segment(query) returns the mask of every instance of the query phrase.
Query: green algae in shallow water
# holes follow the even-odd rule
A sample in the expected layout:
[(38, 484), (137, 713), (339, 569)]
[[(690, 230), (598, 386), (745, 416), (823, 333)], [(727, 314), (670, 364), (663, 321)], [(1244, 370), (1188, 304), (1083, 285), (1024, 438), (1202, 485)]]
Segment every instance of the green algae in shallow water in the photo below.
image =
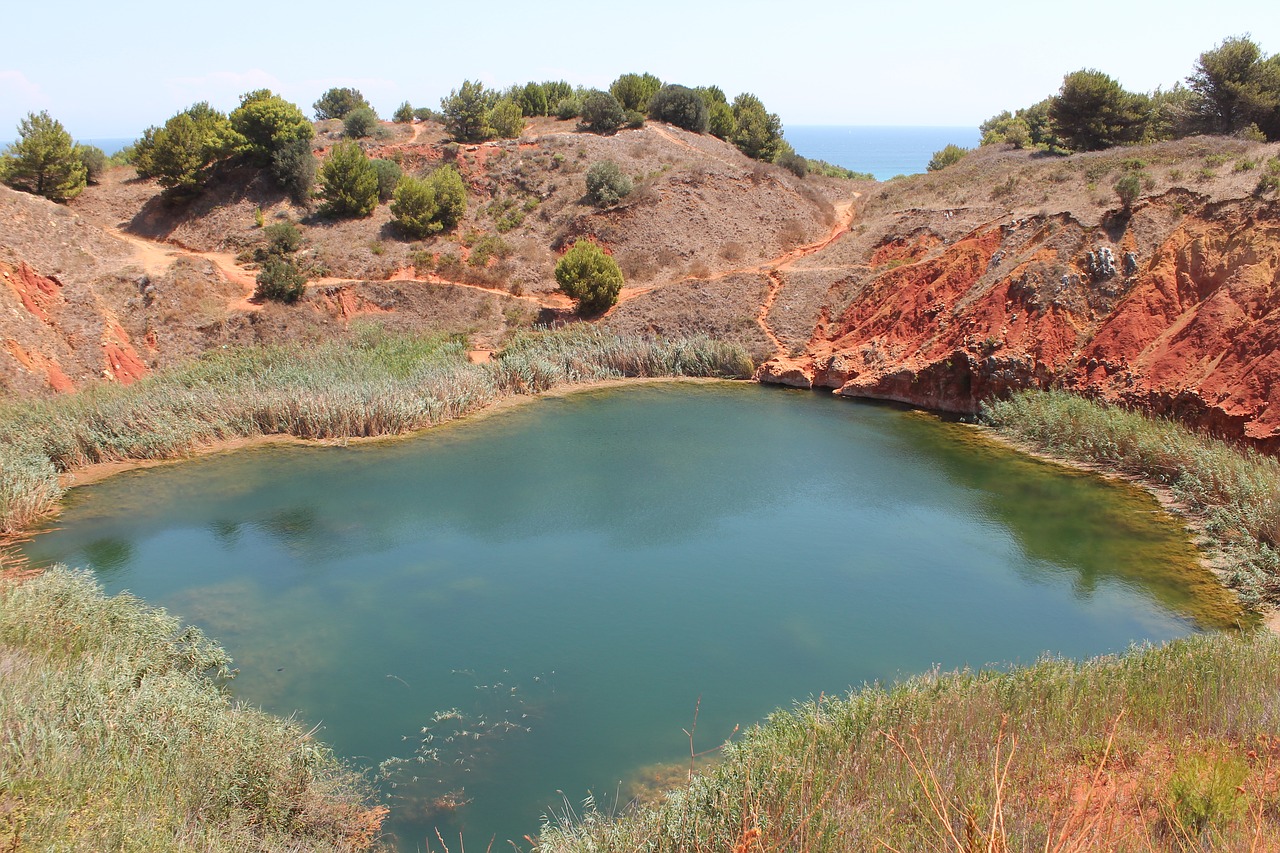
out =
[(711, 384), (593, 391), (539, 402), (402, 441), (345, 448), (271, 447), (130, 474), (74, 491), (59, 528), (25, 545), (32, 560), (97, 566), (110, 590), (126, 588), (201, 625), (227, 647), (242, 670), (235, 693), (280, 714), (300, 710), (341, 753), (369, 767), (384, 767), (393, 831), (407, 850), (465, 831), (469, 845), (536, 832), (540, 814), (593, 792), (604, 808), (634, 768), (688, 757), (687, 730), (698, 705), (697, 746), (706, 748), (791, 701), (932, 668), (1032, 660), (1046, 651), (1076, 657), (1124, 650), (1131, 642), (1160, 641), (1230, 621), (1200, 608), (1208, 575), (1161, 574), (1173, 554), (1192, 555), (1181, 534), (1129, 488), (1032, 461), (977, 439), (972, 430), (886, 407), (758, 386)]
[[(1204, 628), (1225, 629), (1256, 625), (1258, 616), (1245, 612), (1237, 599), (1204, 564), (1201, 553), (1192, 542), (1182, 522), (1165, 510), (1151, 493), (1137, 485), (1009, 450), (1008, 445), (969, 425), (941, 420), (924, 412), (910, 412), (912, 418), (926, 421), (928, 430), (941, 430), (952, 446), (939, 445), (939, 458), (952, 475), (991, 495), (985, 508), (1015, 529), (1026, 531), (1023, 542), (1030, 555), (1046, 560), (1060, 559), (1065, 554), (1068, 562), (1088, 568), (1075, 580), (1084, 596), (1103, 578), (1120, 579), (1146, 590), (1172, 610), (1182, 613)], [(1082, 503), (1097, 494), (1098, 481), (1106, 478), (1106, 508), (1101, 514), (1062, 514), (1060, 500), (1074, 491)]]

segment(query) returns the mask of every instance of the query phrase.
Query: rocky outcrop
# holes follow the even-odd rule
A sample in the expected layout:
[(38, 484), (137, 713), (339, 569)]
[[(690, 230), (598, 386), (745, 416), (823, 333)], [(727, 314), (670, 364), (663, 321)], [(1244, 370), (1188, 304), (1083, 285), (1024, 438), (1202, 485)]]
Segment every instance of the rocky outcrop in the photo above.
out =
[(761, 381), (832, 388), (842, 395), (892, 400), (948, 411), (975, 412), (984, 400), (1024, 388), (1060, 387), (1167, 415), (1267, 450), (1280, 450), (1280, 222), (1275, 204), (1246, 199), (1185, 209), (1184, 197), (1151, 200), (1129, 220), (1089, 227), (1064, 213), (990, 222), (948, 243), (888, 235), (865, 258), (877, 274), (840, 310), (825, 310), (803, 355), (776, 359), (760, 368)]

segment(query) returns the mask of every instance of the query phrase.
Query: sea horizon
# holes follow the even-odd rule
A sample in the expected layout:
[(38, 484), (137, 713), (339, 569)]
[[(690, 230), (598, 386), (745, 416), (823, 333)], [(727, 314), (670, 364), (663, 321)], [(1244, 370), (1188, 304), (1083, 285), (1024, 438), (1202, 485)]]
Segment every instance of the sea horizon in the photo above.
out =
[[(922, 125), (862, 125), (810, 124), (784, 127), (784, 136), (800, 156), (822, 160), (858, 172), (869, 173), (882, 182), (895, 176), (925, 172), (932, 154), (950, 144), (974, 148), (980, 140), (977, 127)], [(110, 156), (136, 141), (136, 137), (86, 137), (76, 142), (97, 146)], [(0, 150), (6, 149), (13, 141), (1, 141)]]

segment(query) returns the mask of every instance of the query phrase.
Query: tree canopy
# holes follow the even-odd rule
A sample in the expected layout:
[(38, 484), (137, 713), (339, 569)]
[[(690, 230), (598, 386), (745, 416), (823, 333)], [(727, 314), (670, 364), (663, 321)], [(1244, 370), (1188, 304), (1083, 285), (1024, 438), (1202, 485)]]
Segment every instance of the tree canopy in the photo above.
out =
[(681, 85), (669, 84), (657, 91), (649, 101), (649, 116), (656, 120), (665, 121), (682, 128), (700, 134), (708, 131), (709, 113), (706, 102), (697, 91)]
[(296, 105), (283, 99), (266, 88), (247, 93), (241, 97), (240, 106), (231, 112), (229, 119), (232, 127), (243, 139), (241, 149), (253, 160), (262, 165), (270, 164), (274, 153), (298, 142), (308, 142), (314, 138), (314, 129), (311, 123)]
[(244, 143), (244, 138), (234, 131), (227, 116), (214, 109), (206, 102), (199, 102), (172, 117), (160, 128), (150, 127), (135, 146), (134, 164), (139, 176), (155, 178), (163, 188), (189, 192), (204, 184), (214, 164), (229, 155)]
[(465, 80), (459, 89), (451, 91), (450, 95), (441, 100), (441, 109), (446, 129), (455, 140), (461, 142), (478, 142), (490, 138), (494, 134), (488, 124), (489, 111), (495, 105), (497, 98), (496, 93), (486, 88), (478, 81)]
[(359, 218), (371, 215), (377, 205), (379, 196), (378, 172), (356, 142), (338, 142), (320, 168), (321, 191), (320, 196), (324, 201), (324, 212), (332, 216), (348, 218)]
[(372, 108), (364, 96), (356, 88), (335, 88), (328, 89), (313, 105), (316, 121), (322, 121), (328, 119), (343, 119), (352, 111), (359, 108)]
[(654, 75), (647, 73), (642, 74), (628, 73), (619, 76), (610, 86), (609, 91), (617, 100), (624, 111), (648, 112), (651, 100), (663, 86), (662, 81)]
[(559, 286), (559, 290), (577, 301), (579, 312), (585, 314), (598, 314), (615, 304), (623, 283), (623, 276), (617, 262), (594, 242), (579, 239), (561, 258), (555, 267), (554, 274)]
[(42, 110), (39, 114), (29, 113), (18, 125), (18, 140), (11, 145), (0, 160), (0, 175), (9, 186), (59, 202), (65, 202), (77, 196), (87, 184), (87, 170), (78, 153), (72, 138), (61, 123)]
[(1128, 92), (1115, 80), (1101, 71), (1086, 69), (1067, 75), (1058, 94), (1049, 105), (1049, 118), (1054, 132), (1071, 150), (1082, 151), (1100, 150), (1112, 146), (1140, 141), (1145, 135), (1150, 103), (1148, 96)]

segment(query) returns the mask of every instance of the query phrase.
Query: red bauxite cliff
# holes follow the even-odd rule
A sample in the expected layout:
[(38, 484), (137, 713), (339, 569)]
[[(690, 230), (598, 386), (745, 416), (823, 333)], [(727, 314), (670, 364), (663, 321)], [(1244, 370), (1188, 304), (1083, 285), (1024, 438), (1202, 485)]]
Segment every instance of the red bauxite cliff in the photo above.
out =
[(948, 225), (955, 213), (914, 211), (913, 233), (888, 235), (868, 251), (866, 276), (842, 305), (824, 304), (811, 337), (802, 349), (768, 361), (759, 372), (762, 381), (831, 388), (843, 395), (892, 400), (948, 411), (974, 412), (984, 399), (1026, 387), (1059, 387), (1173, 416), (1226, 437), (1243, 439), (1271, 452), (1280, 449), (1280, 208), (1274, 200), (1246, 198), (1215, 203), (1178, 189), (1140, 202), (1130, 214), (1116, 210), (1091, 227), (1066, 214), (1000, 215), (951, 239), (934, 231), (930, 224)]

